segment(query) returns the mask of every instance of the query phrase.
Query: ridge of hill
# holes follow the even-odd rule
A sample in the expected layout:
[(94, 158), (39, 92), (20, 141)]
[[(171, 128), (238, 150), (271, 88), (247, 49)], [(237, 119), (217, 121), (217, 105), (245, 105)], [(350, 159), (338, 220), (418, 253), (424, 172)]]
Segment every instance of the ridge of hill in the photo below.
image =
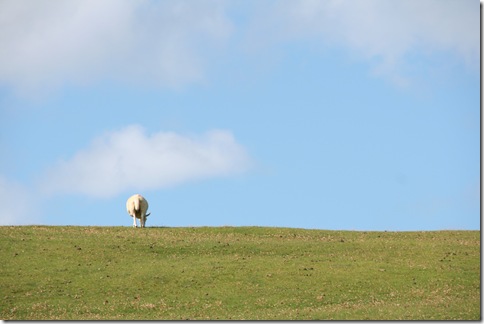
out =
[(480, 231), (385, 232), (339, 231), (260, 227), (148, 227), (143, 229), (127, 227), (39, 226), (0, 226), (0, 256), (3, 261), (0, 279), (0, 318), (4, 320), (88, 320), (206, 319), (287, 320), (291, 319), (390, 320), (481, 320), (480, 297)]

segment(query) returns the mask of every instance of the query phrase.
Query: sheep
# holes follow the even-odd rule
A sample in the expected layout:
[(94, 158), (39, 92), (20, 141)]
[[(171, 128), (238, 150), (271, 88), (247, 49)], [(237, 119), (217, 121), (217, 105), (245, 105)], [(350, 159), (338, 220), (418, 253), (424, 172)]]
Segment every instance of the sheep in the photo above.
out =
[(135, 194), (128, 199), (126, 205), (127, 211), (130, 216), (133, 217), (133, 227), (137, 227), (136, 219), (140, 219), (140, 227), (145, 227), (146, 218), (150, 215), (150, 213), (146, 214), (148, 207), (148, 202), (144, 197), (139, 194)]

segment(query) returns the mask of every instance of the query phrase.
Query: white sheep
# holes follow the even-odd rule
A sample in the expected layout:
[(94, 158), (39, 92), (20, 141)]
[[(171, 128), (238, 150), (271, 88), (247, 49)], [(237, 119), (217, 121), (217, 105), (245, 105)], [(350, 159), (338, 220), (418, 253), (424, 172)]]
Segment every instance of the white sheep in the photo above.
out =
[(150, 213), (146, 214), (148, 207), (148, 202), (144, 197), (139, 194), (135, 194), (128, 199), (126, 205), (127, 211), (130, 216), (133, 217), (133, 227), (137, 227), (136, 219), (140, 219), (140, 227), (145, 227), (146, 218), (150, 215)]

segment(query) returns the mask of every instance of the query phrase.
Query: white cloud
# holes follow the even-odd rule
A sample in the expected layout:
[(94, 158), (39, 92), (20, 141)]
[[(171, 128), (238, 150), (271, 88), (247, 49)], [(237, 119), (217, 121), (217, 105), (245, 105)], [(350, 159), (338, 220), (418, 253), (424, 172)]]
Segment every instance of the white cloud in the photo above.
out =
[(146, 83), (157, 86), (179, 87), (187, 83), (203, 81), (204, 75), (204, 49), (216, 47), (231, 34), (232, 25), (225, 16), (223, 3), (216, 1), (159, 1), (135, 0), (131, 1), (99, 0), (11, 0), (0, 2), (0, 83), (13, 87), (16, 92), (26, 95), (41, 93), (47, 90), (53, 90), (66, 83), (82, 84), (108, 79), (132, 83)]
[[(444, 51), (453, 53), (472, 69), (479, 71), (480, 41), (480, 13), (479, 2), (472, 0), (402, 0), (398, 1), (376, 0), (355, 1), (343, 0), (280, 0), (272, 2), (249, 2), (250, 9), (246, 10), (243, 4), (217, 0), (195, 1), (184, 0), (168, 1), (133, 0), (127, 1), (105, 0), (8, 0), (0, 2), (0, 84), (10, 86), (18, 93), (28, 96), (54, 90), (66, 84), (90, 84), (105, 80), (153, 86), (177, 88), (187, 84), (205, 81), (207, 69), (223, 47), (228, 44), (235, 28), (247, 28), (248, 43), (271, 47), (281, 42), (308, 40), (329, 46), (343, 46), (357, 57), (372, 62), (373, 72), (399, 83), (405, 83), (405, 70), (411, 62), (408, 57), (416, 52), (429, 54)], [(242, 10), (232, 17), (247, 14), (248, 25), (229, 17), (228, 10)]]
[(16, 182), (9, 180), (0, 174), (0, 225), (18, 225), (35, 224), (38, 214), (39, 214), (35, 207), (38, 205), (36, 199), (29, 192), (26, 187)]
[(353, 56), (372, 62), (375, 73), (391, 79), (397, 83), (404, 82), (405, 69), (413, 64), (408, 57), (418, 52), (429, 56), (436, 52), (450, 52), (463, 61), (471, 69), (479, 71), (480, 41), (480, 13), (479, 2), (471, 0), (404, 0), (398, 1), (376, 0), (355, 1), (343, 0), (308, 0), (290, 1), (276, 1), (265, 9), (254, 21), (248, 37), (250, 46), (273, 45), (278, 43), (303, 40), (320, 43), (326, 46), (341, 46), (348, 49)]
[(94, 197), (111, 197), (128, 190), (145, 190), (161, 188), (175, 185), (189, 181), (212, 177), (225, 176), (244, 171), (250, 166), (250, 159), (242, 146), (237, 143), (230, 132), (222, 130), (214, 130), (198, 136), (184, 136), (170, 132), (162, 132), (146, 135), (143, 129), (135, 124), (118, 131), (107, 133), (95, 139), (88, 148), (82, 150), (69, 160), (60, 162), (45, 173), (41, 181), (41, 190), (48, 194), (78, 193)]

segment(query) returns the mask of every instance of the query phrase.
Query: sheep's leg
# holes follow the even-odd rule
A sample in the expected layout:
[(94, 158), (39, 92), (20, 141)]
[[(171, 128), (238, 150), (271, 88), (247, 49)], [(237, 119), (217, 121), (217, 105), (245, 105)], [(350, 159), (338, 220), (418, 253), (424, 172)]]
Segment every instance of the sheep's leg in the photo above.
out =
[(136, 217), (134, 215), (133, 217), (133, 227), (137, 227), (136, 221)]
[(145, 225), (146, 218), (142, 215), (140, 219), (140, 227), (143, 227), (144, 229)]

